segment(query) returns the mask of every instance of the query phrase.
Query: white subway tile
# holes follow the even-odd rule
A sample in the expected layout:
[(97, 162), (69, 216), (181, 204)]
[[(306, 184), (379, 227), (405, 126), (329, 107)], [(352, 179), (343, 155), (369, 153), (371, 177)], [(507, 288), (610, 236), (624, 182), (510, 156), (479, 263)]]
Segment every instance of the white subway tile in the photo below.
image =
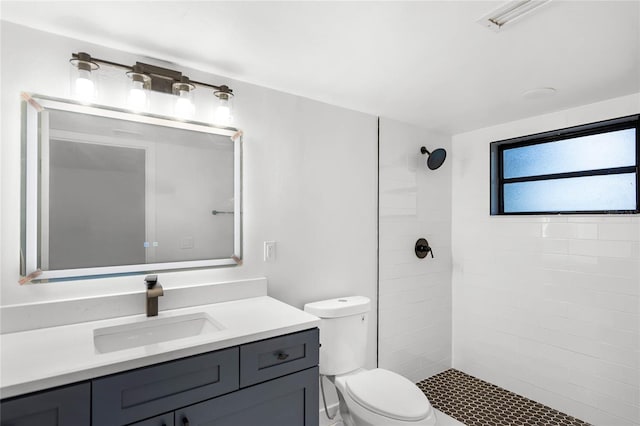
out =
[(596, 301), (595, 305), (604, 309), (616, 310), (638, 315), (640, 312), (640, 297), (631, 295), (619, 294), (607, 292), (605, 290), (607, 289), (602, 289), (603, 291), (594, 292)]
[(632, 247), (632, 243), (627, 241), (598, 241), (597, 248), (597, 252), (598, 256), (605, 257), (631, 258), (633, 252)]
[(570, 271), (586, 273), (597, 273), (600, 269), (600, 260), (598, 257), (594, 256), (574, 255), (570, 254), (565, 257), (565, 264), (563, 265), (557, 266), (558, 269), (562, 269)]
[(570, 364), (575, 368), (584, 371), (589, 371), (592, 375), (610, 380), (621, 382), (633, 386), (640, 386), (640, 378), (637, 373), (637, 369), (625, 365), (619, 364), (599, 358), (579, 353), (573, 353)]
[(451, 290), (450, 276), (449, 272), (441, 272), (439, 273), (431, 273), (420, 276), (380, 280), (380, 296), (384, 295), (414, 290), (425, 287), (444, 286)]
[(633, 259), (625, 259), (601, 257), (598, 260), (597, 267), (593, 272), (595, 273), (617, 277), (633, 278), (640, 284), (640, 259), (637, 258)]
[(571, 238), (586, 239), (598, 239), (598, 225), (589, 223), (569, 223), (546, 223), (542, 224), (542, 236), (545, 238), (556, 238), (567, 239)]
[(540, 257), (540, 266), (545, 269), (562, 270), (570, 270), (570, 261), (571, 257), (565, 254), (549, 253), (543, 253)]
[[(540, 237), (541, 235), (541, 225), (537, 223), (521, 222), (504, 222), (497, 226), (494, 234), (503, 236), (532, 237)], [(547, 226), (544, 223), (542, 226)]]
[(409, 348), (403, 348), (403, 349), (391, 351), (384, 351), (379, 354), (379, 364), (381, 368), (391, 369), (392, 370), (401, 366), (404, 364), (414, 363), (412, 364), (420, 364), (420, 354), (415, 353)]
[(633, 222), (633, 216), (629, 215), (570, 215), (568, 218), (569, 222), (580, 223), (620, 223), (624, 224)]
[(604, 223), (599, 225), (598, 232), (598, 238), (602, 240), (636, 241), (640, 240), (640, 225), (637, 223)]
[(640, 332), (640, 318), (637, 313), (628, 313), (619, 311), (604, 309), (598, 307), (588, 306), (572, 303), (568, 304), (568, 317), (587, 322), (594, 322), (606, 327), (610, 327), (633, 332)]
[(413, 209), (415, 212), (416, 206), (416, 198), (415, 194), (409, 193), (403, 194), (389, 193), (379, 197), (380, 208), (388, 208), (409, 209)]
[[(536, 310), (540, 315), (547, 316), (568, 317), (568, 312), (569, 302), (565, 301), (549, 299), (544, 299), (538, 302), (537, 302), (535, 306)], [(522, 301), (526, 304), (526, 299)]]
[(380, 250), (379, 255), (380, 263), (388, 265), (400, 265), (410, 263), (418, 263), (421, 261), (417, 257), (413, 248), (413, 244), (408, 246), (404, 249), (388, 250)]
[(565, 239), (542, 238), (538, 241), (538, 245), (540, 252), (550, 254), (565, 254), (569, 252), (569, 241)]
[(587, 256), (598, 256), (598, 245), (599, 241), (595, 240), (588, 240), (570, 239), (568, 241), (569, 253), (572, 254)]
[(638, 348), (627, 348), (604, 343), (600, 343), (596, 345), (596, 353), (599, 358), (633, 368), (637, 371), (640, 369), (640, 360)]
[(589, 371), (582, 370), (570, 365), (569, 370), (569, 383), (586, 388), (591, 390), (620, 400), (629, 404), (639, 404), (640, 398), (640, 387), (612, 380), (602, 377), (595, 376)]
[(608, 327), (602, 327), (603, 331), (599, 337), (602, 342), (616, 347), (634, 350), (637, 352), (640, 347), (640, 335), (635, 332)]
[(605, 406), (610, 410), (620, 417), (628, 421), (635, 422), (640, 420), (640, 408), (637, 403), (635, 404), (630, 404), (618, 398), (612, 397), (596, 391), (580, 386), (570, 384), (571, 390), (571, 394), (577, 399), (595, 407)]
[(600, 291), (609, 293), (610, 294), (616, 294), (637, 296), (640, 295), (640, 281), (634, 278), (627, 278), (607, 275), (575, 273), (571, 273), (568, 277), (576, 287), (576, 291), (581, 291), (585, 289)]

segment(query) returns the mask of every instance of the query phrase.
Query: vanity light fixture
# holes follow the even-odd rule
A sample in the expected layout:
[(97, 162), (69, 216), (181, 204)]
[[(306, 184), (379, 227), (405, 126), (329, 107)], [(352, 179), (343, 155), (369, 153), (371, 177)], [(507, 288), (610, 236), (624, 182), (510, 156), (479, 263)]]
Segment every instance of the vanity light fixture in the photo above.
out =
[(144, 111), (148, 105), (148, 100), (147, 93), (151, 86), (151, 76), (144, 74), (143, 68), (137, 64), (132, 67), (132, 70), (126, 73), (126, 74), (130, 79), (128, 94), (128, 105), (135, 111)]
[(218, 102), (212, 120), (215, 125), (228, 126), (232, 125), (231, 100), (234, 96), (232, 89), (225, 85), (218, 86), (191, 80), (178, 71), (139, 62), (132, 66), (125, 65), (101, 59), (93, 58), (85, 52), (73, 53), (70, 62), (73, 67), (72, 72), (72, 93), (74, 97), (83, 102), (92, 102), (96, 96), (95, 74), (91, 72), (100, 68), (99, 64), (105, 64), (113, 67), (125, 69), (130, 80), (127, 98), (127, 103), (133, 111), (145, 111), (149, 105), (149, 91), (175, 95), (174, 112), (177, 117), (183, 119), (191, 119), (195, 112), (195, 106), (193, 100), (193, 91), (199, 86), (211, 89)]
[(99, 69), (99, 65), (92, 58), (89, 54), (82, 52), (72, 55), (70, 62), (73, 67), (72, 78), (72, 95), (82, 102), (88, 103), (94, 99), (96, 91), (95, 75), (91, 72)]
[(193, 103), (193, 90), (195, 90), (195, 85), (189, 82), (189, 78), (185, 76), (181, 76), (180, 81), (172, 84), (172, 93), (177, 96), (175, 103), (174, 111), (176, 116), (183, 119), (188, 119), (192, 117), (195, 112), (195, 107)]
[(213, 122), (218, 125), (227, 126), (231, 124), (233, 118), (231, 113), (232, 111), (232, 106), (231, 104), (233, 96), (232, 90), (228, 86), (222, 85), (219, 90), (214, 91), (214, 95), (218, 98), (218, 104), (213, 118)]

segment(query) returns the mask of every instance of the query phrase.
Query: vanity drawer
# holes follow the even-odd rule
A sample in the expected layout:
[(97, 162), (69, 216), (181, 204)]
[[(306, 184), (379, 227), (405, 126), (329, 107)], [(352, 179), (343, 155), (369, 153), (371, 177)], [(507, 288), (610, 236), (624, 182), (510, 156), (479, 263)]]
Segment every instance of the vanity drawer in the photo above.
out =
[(0, 404), (0, 425), (5, 426), (63, 426), (86, 425), (90, 423), (90, 385), (88, 381), (82, 383), (4, 400)]
[(109, 426), (127, 424), (204, 400), (236, 390), (239, 386), (238, 347), (232, 348), (169, 362), (97, 379), (92, 381), (92, 426)]
[(318, 328), (286, 335), (240, 346), (240, 386), (245, 387), (318, 365), (319, 359), (319, 333)]

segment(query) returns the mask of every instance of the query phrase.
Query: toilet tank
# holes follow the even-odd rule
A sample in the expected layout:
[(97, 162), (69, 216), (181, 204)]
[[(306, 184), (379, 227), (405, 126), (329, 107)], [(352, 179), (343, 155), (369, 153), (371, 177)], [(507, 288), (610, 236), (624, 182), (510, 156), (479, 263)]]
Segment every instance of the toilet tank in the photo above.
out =
[(362, 296), (349, 296), (309, 303), (304, 306), (304, 310), (321, 318), (320, 329), (320, 360), (319, 367), (321, 375), (340, 375), (364, 367), (366, 358), (368, 323), (368, 314), (371, 305), (369, 298)]

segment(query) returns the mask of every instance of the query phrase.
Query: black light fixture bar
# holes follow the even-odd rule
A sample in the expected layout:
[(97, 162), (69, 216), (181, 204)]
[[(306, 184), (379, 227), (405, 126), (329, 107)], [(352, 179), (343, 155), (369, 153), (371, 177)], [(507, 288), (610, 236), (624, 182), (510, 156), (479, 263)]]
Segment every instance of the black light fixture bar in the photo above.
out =
[(139, 62), (136, 62), (136, 65), (131, 69), (136, 71), (135, 72), (149, 76), (151, 79), (151, 84), (150, 89), (154, 91), (171, 94), (173, 91), (173, 84), (176, 82), (180, 82), (183, 78), (182, 73), (180, 72), (165, 68)]
[(102, 59), (92, 57), (88, 54), (84, 52), (72, 53), (72, 63), (99, 63), (121, 68), (127, 70), (129, 74), (140, 74), (148, 76), (151, 80), (150, 90), (169, 94), (173, 93), (173, 86), (176, 82), (188, 85), (194, 85), (206, 87), (214, 90), (214, 95), (219, 98), (227, 99), (233, 95), (233, 90), (224, 84), (219, 86), (191, 80), (180, 72), (166, 68), (140, 62), (136, 62), (135, 66), (130, 66)]

